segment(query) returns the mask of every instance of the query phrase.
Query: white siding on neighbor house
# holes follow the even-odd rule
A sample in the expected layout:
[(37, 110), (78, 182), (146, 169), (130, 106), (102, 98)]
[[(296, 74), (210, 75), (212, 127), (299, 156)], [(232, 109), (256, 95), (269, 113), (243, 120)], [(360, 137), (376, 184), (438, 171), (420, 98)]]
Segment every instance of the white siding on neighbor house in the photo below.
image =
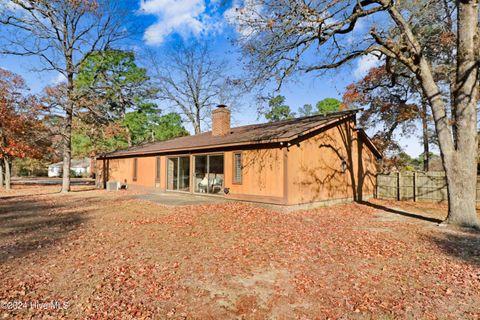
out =
[(60, 177), (63, 171), (61, 167), (53, 166), (49, 166), (48, 171), (48, 177)]
[[(63, 170), (64, 169), (60, 166), (49, 166), (48, 171), (48, 177), (58, 177), (62, 176)], [(76, 175), (80, 175), (88, 173), (90, 173), (90, 166), (86, 167), (71, 167), (71, 172), (72, 170), (75, 174)]]
[(89, 168), (91, 167), (75, 167), (70, 169), (73, 171), (74, 171), (76, 175), (80, 175), (86, 173), (90, 171)]

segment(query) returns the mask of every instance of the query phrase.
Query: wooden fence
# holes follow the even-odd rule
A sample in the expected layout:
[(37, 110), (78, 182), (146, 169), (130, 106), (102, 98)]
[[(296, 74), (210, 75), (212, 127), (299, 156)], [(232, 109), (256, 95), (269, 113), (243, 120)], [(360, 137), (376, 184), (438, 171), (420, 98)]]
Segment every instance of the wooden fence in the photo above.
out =
[[(407, 200), (416, 201), (447, 201), (447, 193), (446, 178), (444, 172), (398, 172), (400, 173), (378, 174), (377, 177), (377, 185), (376, 196), (380, 199)], [(476, 189), (477, 193), (477, 201), (480, 201), (480, 176), (478, 176)]]

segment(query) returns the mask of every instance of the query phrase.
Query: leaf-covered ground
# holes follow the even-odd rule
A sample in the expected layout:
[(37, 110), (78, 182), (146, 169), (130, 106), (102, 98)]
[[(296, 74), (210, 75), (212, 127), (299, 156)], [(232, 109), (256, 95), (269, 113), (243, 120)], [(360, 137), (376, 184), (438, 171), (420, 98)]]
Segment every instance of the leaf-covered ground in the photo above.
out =
[[(433, 221), (418, 219), (428, 210), (427, 218), (444, 215), (443, 206), (414, 205), (406, 203), (375, 201), (373, 205), (350, 204), (293, 213), (280, 213), (246, 204), (228, 203), (171, 208), (144, 201), (131, 199), (131, 191), (114, 193), (91, 190), (64, 195), (53, 192), (53, 187), (29, 187), (0, 195), (0, 316), (10, 318), (163, 319), (330, 319), (343, 318), (478, 319), (480, 315), (480, 237), (478, 233), (438, 227)], [(419, 217), (411, 217), (382, 210), (393, 206), (415, 210)]]

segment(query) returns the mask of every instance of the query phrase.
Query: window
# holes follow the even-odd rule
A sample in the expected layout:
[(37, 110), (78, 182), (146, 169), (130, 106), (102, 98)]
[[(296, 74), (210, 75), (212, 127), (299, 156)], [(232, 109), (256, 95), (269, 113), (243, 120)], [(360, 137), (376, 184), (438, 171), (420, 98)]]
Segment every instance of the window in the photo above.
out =
[(160, 182), (160, 157), (156, 157), (156, 169), (155, 180), (156, 182)]
[(233, 183), (237, 184), (241, 184), (242, 182), (242, 160), (241, 153), (234, 153), (233, 164)]
[(131, 180), (136, 181), (137, 181), (137, 176), (138, 164), (138, 160), (139, 159), (135, 158), (133, 160), (133, 179)]

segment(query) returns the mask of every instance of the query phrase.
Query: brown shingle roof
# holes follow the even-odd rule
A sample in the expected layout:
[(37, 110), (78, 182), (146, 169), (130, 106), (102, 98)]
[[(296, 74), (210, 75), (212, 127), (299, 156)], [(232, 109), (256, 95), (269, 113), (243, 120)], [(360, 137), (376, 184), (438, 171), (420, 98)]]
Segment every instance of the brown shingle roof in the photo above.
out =
[(121, 157), (131, 155), (156, 154), (160, 153), (184, 151), (218, 148), (224, 147), (289, 141), (307, 133), (320, 129), (326, 126), (343, 120), (355, 114), (359, 110), (350, 110), (346, 111), (325, 114), (280, 121), (276, 122), (250, 125), (232, 128), (230, 134), (223, 136), (213, 136), (211, 132), (206, 132), (201, 134), (176, 138), (169, 140), (145, 144), (113, 152), (105, 155), (106, 158)]

